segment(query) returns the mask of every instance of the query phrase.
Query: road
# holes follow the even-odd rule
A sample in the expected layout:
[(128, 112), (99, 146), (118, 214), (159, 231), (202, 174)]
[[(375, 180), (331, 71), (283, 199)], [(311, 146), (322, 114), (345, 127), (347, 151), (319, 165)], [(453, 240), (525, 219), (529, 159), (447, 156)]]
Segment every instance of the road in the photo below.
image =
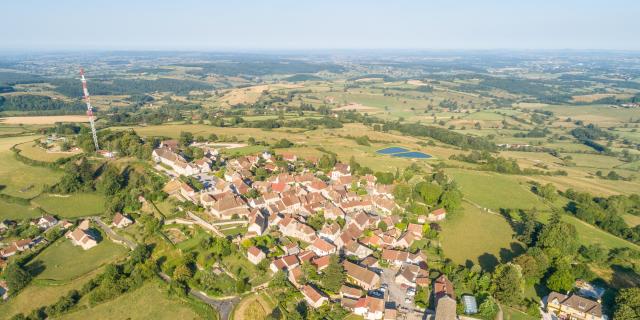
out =
[[(228, 320), (231, 313), (235, 306), (240, 300), (240, 298), (236, 296), (224, 298), (219, 298), (215, 299), (210, 297), (205, 293), (203, 292), (190, 289), (189, 294), (193, 297), (209, 305), (218, 311), (221, 320)], [(168, 283), (172, 281), (170, 277), (166, 274), (162, 272), (157, 273), (164, 281)]]
[(115, 242), (123, 244), (130, 248), (132, 250), (133, 250), (137, 247), (137, 243), (126, 238), (121, 236), (115, 232), (98, 217), (92, 217), (91, 219), (97, 224), (101, 227), (102, 230), (106, 233), (109, 238)]

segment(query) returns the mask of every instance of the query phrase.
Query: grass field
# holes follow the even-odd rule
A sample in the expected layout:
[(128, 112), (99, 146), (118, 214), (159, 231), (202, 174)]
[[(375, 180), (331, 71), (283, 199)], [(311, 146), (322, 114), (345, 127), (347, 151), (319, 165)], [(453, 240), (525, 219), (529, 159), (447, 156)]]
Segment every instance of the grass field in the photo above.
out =
[(59, 159), (66, 158), (74, 155), (80, 153), (80, 151), (74, 152), (46, 152), (43, 148), (36, 146), (30, 142), (21, 144), (16, 147), (21, 151), (20, 154), (24, 156), (35, 160), (49, 162), (53, 162)]
[(168, 297), (165, 289), (157, 282), (148, 282), (141, 287), (131, 292), (126, 293), (116, 299), (82, 310), (62, 316), (60, 319), (70, 320), (101, 319), (111, 319), (115, 320), (128, 319), (132, 320), (137, 319), (200, 319), (201, 317), (186, 304), (179, 299), (174, 297)]
[(70, 240), (63, 238), (52, 244), (32, 260), (28, 267), (32, 267), (37, 264), (43, 264), (44, 270), (36, 276), (36, 279), (60, 281), (64, 282), (72, 280), (96, 269), (103, 265), (114, 261), (124, 256), (128, 250), (124, 246), (116, 244), (107, 239), (103, 236), (102, 240), (96, 247), (86, 250), (72, 245)]
[(13, 145), (33, 140), (34, 136), (22, 136), (20, 137), (0, 138), (0, 186), (4, 187), (0, 192), (13, 196), (25, 198), (31, 198), (41, 193), (44, 185), (50, 185), (54, 184), (58, 181), (62, 174), (49, 168), (30, 166), (18, 161), (10, 149)]
[(271, 313), (275, 306), (268, 295), (264, 293), (255, 293), (246, 296), (241, 300), (234, 310), (232, 320), (264, 320)]
[(56, 302), (61, 297), (65, 295), (71, 290), (78, 290), (86, 283), (97, 275), (103, 269), (98, 269), (65, 284), (57, 285), (42, 284), (34, 281), (17, 295), (11, 298), (10, 302), (0, 304), (0, 315), (10, 317), (18, 313), (28, 314), (34, 309), (43, 306), (49, 305)]
[(546, 209), (549, 207), (530, 191), (528, 185), (521, 181), (520, 177), (512, 175), (504, 175), (491, 172), (483, 172), (458, 169), (447, 169), (446, 171), (454, 180), (459, 186), (465, 197), (471, 201), (496, 212), (501, 208), (508, 208), (529, 209), (536, 208), (540, 210)]
[(513, 231), (504, 218), (500, 215), (484, 212), (472, 205), (465, 203), (458, 213), (451, 215), (443, 225), (441, 235), (442, 247), (446, 256), (459, 264), (465, 265), (469, 261), (491, 271), (499, 262), (509, 261), (513, 255), (521, 253), (522, 245), (512, 238)]
[(11, 203), (0, 199), (0, 220), (7, 219), (18, 219), (33, 218), (41, 216), (41, 212), (32, 206), (15, 203)]
[(61, 196), (55, 195), (43, 194), (34, 199), (33, 202), (48, 212), (62, 217), (73, 218), (94, 215), (99, 215), (104, 213), (104, 204), (105, 200), (103, 196), (101, 195), (90, 193), (78, 193), (74, 194)]

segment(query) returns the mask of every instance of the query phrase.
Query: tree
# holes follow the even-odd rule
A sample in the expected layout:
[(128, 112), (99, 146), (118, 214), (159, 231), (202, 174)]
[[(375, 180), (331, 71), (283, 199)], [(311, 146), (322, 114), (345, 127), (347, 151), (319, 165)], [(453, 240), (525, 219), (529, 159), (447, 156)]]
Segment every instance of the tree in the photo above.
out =
[(613, 320), (634, 319), (640, 319), (640, 288), (636, 287), (632, 288), (621, 289), (615, 299), (615, 310), (613, 316)]
[(574, 226), (561, 221), (560, 216), (557, 212), (554, 212), (546, 225), (544, 225), (539, 235), (537, 245), (542, 248), (551, 253), (552, 257), (561, 256), (574, 256), (577, 252), (578, 247), (577, 232)]
[(524, 285), (520, 266), (510, 263), (502, 264), (497, 267), (493, 275), (493, 284), (492, 288), (493, 294), (496, 298), (498, 300), (508, 305), (515, 306), (519, 304), (523, 299)]
[(342, 264), (339, 263), (339, 258), (335, 255), (331, 255), (329, 264), (325, 270), (322, 279), (322, 283), (323, 287), (330, 291), (335, 293), (339, 291), (340, 288), (344, 282), (345, 278), (344, 270)]
[(488, 296), (480, 305), (478, 311), (480, 316), (485, 319), (493, 319), (499, 310), (498, 306), (495, 300), (490, 296)]
[(108, 166), (106, 170), (101, 174), (100, 179), (96, 183), (96, 190), (102, 193), (107, 196), (111, 196), (117, 193), (123, 186), (123, 180), (119, 173), (118, 169), (114, 166)]
[(19, 264), (14, 262), (9, 264), (6, 268), (4, 272), (4, 276), (8, 285), (10, 290), (15, 293), (19, 291), (23, 288), (27, 286), (31, 280), (31, 275)]
[(456, 185), (453, 183), (446, 185), (443, 192), (440, 197), (439, 201), (439, 205), (447, 209), (447, 211), (453, 211), (461, 205), (462, 201), (462, 193), (458, 190)]
[(192, 133), (190, 132), (186, 132), (182, 131), (184, 132), (180, 132), (179, 143), (181, 146), (186, 147), (187, 147), (193, 142), (194, 138)]
[(568, 291), (573, 287), (575, 279), (571, 271), (566, 268), (557, 269), (547, 280), (546, 284), (549, 289), (558, 292), (564, 292)]
[(426, 205), (432, 205), (436, 203), (440, 197), (443, 191), (439, 185), (429, 182), (421, 182), (416, 185), (415, 189), (421, 196)]

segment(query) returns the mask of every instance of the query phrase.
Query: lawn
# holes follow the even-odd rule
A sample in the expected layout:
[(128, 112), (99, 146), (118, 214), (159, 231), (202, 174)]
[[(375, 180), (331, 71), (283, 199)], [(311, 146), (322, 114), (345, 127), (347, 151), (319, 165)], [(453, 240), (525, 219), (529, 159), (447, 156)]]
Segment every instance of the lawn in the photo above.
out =
[(538, 209), (548, 209), (548, 206), (529, 190), (529, 186), (514, 175), (506, 175), (489, 172), (474, 171), (459, 169), (447, 169), (446, 173), (450, 175), (458, 185), (463, 193), (465, 198), (484, 207), (489, 208), (496, 212), (501, 208)]
[(35, 281), (18, 293), (18, 295), (11, 298), (10, 302), (6, 303), (0, 304), (0, 315), (5, 315), (8, 317), (18, 313), (29, 314), (33, 309), (51, 304), (57, 302), (59, 298), (67, 294), (71, 290), (78, 290), (86, 283), (97, 275), (103, 269), (98, 269), (65, 284), (59, 285), (42, 284)]
[(166, 290), (157, 282), (148, 282), (141, 287), (131, 292), (126, 293), (115, 299), (107, 302), (62, 316), (60, 319), (70, 320), (99, 319), (183, 319), (201, 319), (202, 317), (197, 313), (186, 303), (175, 297), (168, 297)]
[[(228, 256), (223, 257), (222, 262), (225, 267), (229, 271), (234, 274), (242, 273), (250, 278), (250, 282), (253, 286), (261, 284), (265, 282), (269, 279), (269, 272), (264, 273), (259, 271), (257, 267), (250, 262), (247, 258), (240, 254), (236, 253)], [(241, 272), (237, 272), (241, 270)]]
[(96, 247), (86, 250), (72, 245), (71, 241), (65, 238), (61, 238), (47, 248), (32, 260), (27, 266), (32, 268), (40, 263), (45, 269), (35, 277), (37, 279), (46, 280), (63, 281), (61, 282), (72, 280), (96, 269), (103, 265), (110, 263), (124, 256), (129, 251), (123, 246), (112, 242), (104, 236), (102, 240)]
[(499, 263), (510, 260), (514, 253), (519, 254), (523, 250), (522, 245), (512, 238), (513, 231), (510, 226), (502, 216), (485, 212), (465, 202), (460, 211), (450, 215), (442, 225), (441, 239), (444, 255), (459, 264), (465, 265), (469, 261), (481, 265), (484, 269), (491, 270)]
[(77, 194), (65, 195), (59, 195), (43, 194), (34, 199), (32, 202), (41, 207), (48, 212), (66, 218), (73, 218), (86, 216), (99, 215), (104, 213), (105, 200), (103, 196), (95, 193), (75, 193)]
[(27, 165), (17, 160), (10, 149), (13, 145), (33, 140), (35, 136), (24, 136), (20, 137), (0, 138), (0, 186), (2, 186), (1, 192), (13, 196), (25, 198), (31, 198), (38, 195), (42, 192), (43, 186), (56, 184), (63, 173), (47, 168)]

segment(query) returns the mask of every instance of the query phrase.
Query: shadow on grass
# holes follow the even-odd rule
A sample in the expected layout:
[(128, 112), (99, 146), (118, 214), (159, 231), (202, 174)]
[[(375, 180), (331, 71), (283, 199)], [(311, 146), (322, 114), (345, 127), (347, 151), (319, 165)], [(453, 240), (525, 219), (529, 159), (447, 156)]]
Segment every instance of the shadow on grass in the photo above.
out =
[(32, 277), (34, 278), (41, 274), (41, 273), (45, 271), (46, 267), (44, 263), (40, 260), (36, 260), (31, 262), (27, 265), (27, 270)]

